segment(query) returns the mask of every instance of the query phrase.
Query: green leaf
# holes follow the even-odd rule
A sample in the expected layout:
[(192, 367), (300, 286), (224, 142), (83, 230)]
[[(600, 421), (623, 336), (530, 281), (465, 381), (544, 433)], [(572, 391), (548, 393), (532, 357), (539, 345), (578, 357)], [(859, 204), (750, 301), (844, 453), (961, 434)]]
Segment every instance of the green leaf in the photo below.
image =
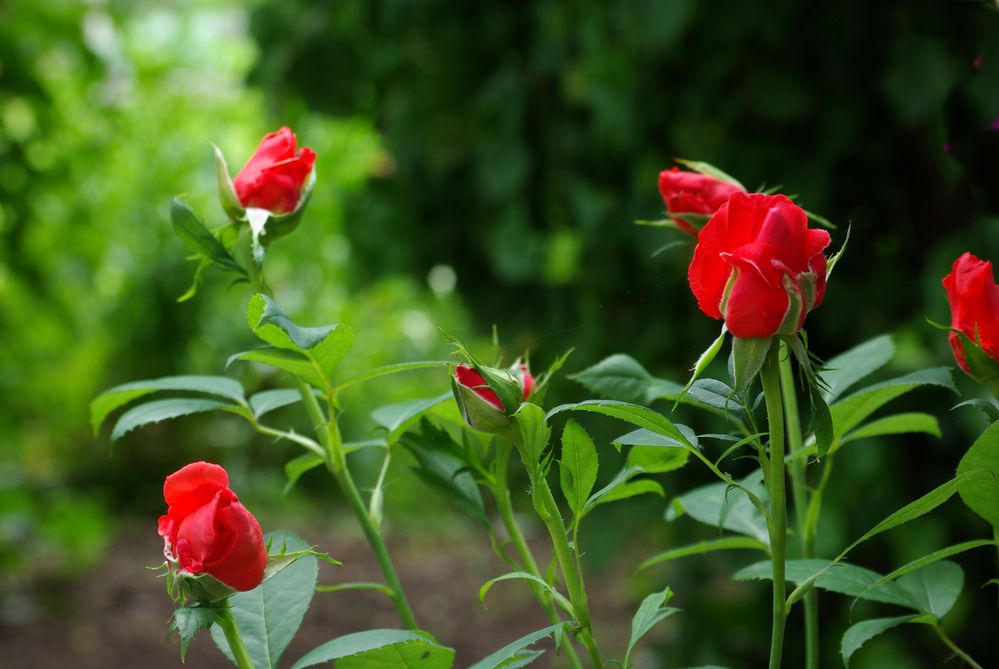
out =
[(720, 380), (712, 379), (702, 379), (695, 382), (686, 397), (695, 400), (703, 405), (714, 408), (725, 414), (735, 411), (740, 412), (746, 411), (735, 390)]
[(175, 233), (192, 251), (209, 260), (222, 269), (246, 276), (245, 271), (211, 232), (184, 202), (174, 197), (171, 203), (171, 220)]
[(275, 389), (260, 392), (253, 395), (249, 398), (249, 405), (254, 415), (258, 418), (272, 411), (302, 401), (301, 393), (296, 389)]
[(562, 622), (526, 635), (514, 641), (468, 668), (469, 669), (499, 669), (503, 667), (508, 667), (511, 660), (515, 660), (522, 651), (541, 640), (558, 633), (566, 626), (567, 622)]
[(569, 600), (550, 584), (542, 578), (533, 574), (526, 572), (519, 571), (515, 572), (511, 572), (489, 580), (479, 589), (479, 597), (480, 603), (484, 603), (485, 598), (492, 587), (497, 583), (509, 580), (525, 580), (536, 584), (549, 593), (562, 609), (572, 615), (573, 607)]
[(910, 615), (891, 618), (882, 618), (869, 620), (854, 624), (845, 633), (841, 642), (841, 654), (844, 663), (848, 668), (850, 659), (857, 650), (868, 641), (886, 631), (917, 619), (919, 617)]
[[(808, 219), (827, 229), (837, 229), (837, 226), (826, 218), (813, 212), (803, 209)], [(845, 242), (840, 252), (841, 253), (844, 248), (846, 243)], [(829, 273), (827, 269), (827, 275)]]
[(870, 587), (875, 588), (880, 586), (884, 583), (894, 580), (900, 577), (933, 564), (945, 558), (976, 548), (986, 546), (995, 546), (997, 542), (990, 540), (973, 540), (938, 550), (914, 560), (884, 576)]
[(295, 663), (291, 669), (300, 669), (336, 661), (337, 669), (348, 667), (370, 669), (392, 667), (400, 669), (449, 669), (453, 664), (454, 650), (439, 645), (428, 633), (407, 630), (377, 629), (346, 635), (325, 643), (310, 651)]
[(380, 367), (373, 368), (339, 382), (336, 387), (336, 392), (339, 392), (350, 386), (380, 377), (413, 370), (437, 368), (447, 368), (451, 363), (448, 361), (416, 361), (410, 362), (393, 364)]
[(915, 603), (917, 610), (934, 615), (938, 619), (946, 615), (957, 601), (964, 584), (964, 572), (956, 563), (944, 560), (936, 562), (907, 574), (898, 579), (897, 584), (906, 591)]
[(431, 398), (418, 399), (386, 406), (375, 410), (371, 415), (373, 420), (387, 431), (386, 441), (391, 444), (396, 442), (400, 436), (404, 433), (432, 408), (452, 398), (452, 394), (450, 391)]
[(223, 152), (218, 146), (212, 144), (215, 158), (216, 175), (219, 200), (222, 207), (228, 217), (234, 221), (245, 220), (245, 210), (236, 193), (234, 187)]
[(723, 345), (727, 334), (727, 329), (723, 323), (719, 336), (713, 342), (699, 357), (692, 369), (692, 375), (678, 397), (676, 401), (679, 401), (680, 397), (688, 392), (693, 385), (716, 357)]
[(910, 433), (920, 433), (929, 434), (941, 438), (941, 433), (938, 421), (934, 416), (920, 412), (914, 412), (891, 415), (865, 424), (845, 435), (840, 441), (840, 445), (864, 438)]
[(995, 423), (979, 436), (961, 460), (956, 472), (960, 476), (975, 470), (985, 470), (990, 476), (976, 477), (964, 481), (959, 490), (962, 501), (973, 511), (991, 524), (993, 528), (999, 530), (999, 423)]
[[(415, 457), (420, 467), (413, 468), (414, 473), (429, 486), (437, 492), (446, 500), (488, 528), (489, 522), (479, 488), (474, 478), (468, 469), (465, 462), (449, 452), (439, 449), (428, 448), (424, 439), (406, 436), (401, 442)], [(429, 425), (425, 423), (423, 430), (431, 429)]]
[(649, 474), (658, 474), (667, 473), (681, 468), (688, 462), (690, 450), (680, 445), (660, 446), (639, 445), (632, 447), (627, 456), (626, 467), (636, 467)]
[(657, 624), (680, 610), (680, 609), (665, 606), (673, 596), (672, 590), (668, 587), (661, 592), (651, 594), (644, 598), (638, 609), (633, 617), (631, 627), (631, 636), (627, 648), (623, 664), (623, 669), (627, 669), (630, 665), (630, 657), (635, 645), (643, 637)]
[(706, 162), (700, 161), (694, 161), (676, 158), (675, 161), (691, 170), (732, 184), (740, 188), (745, 191), (747, 190), (740, 182), (720, 169)]
[(205, 606), (196, 606), (177, 608), (171, 617), (169, 629), (177, 631), (179, 636), (181, 649), (180, 648), (181, 659), (184, 663), (190, 641), (194, 638), (198, 631), (211, 628), (217, 617), (215, 609)]
[(676, 559), (720, 550), (743, 549), (754, 549), (769, 553), (769, 546), (752, 537), (734, 536), (727, 536), (721, 538), (703, 541), (665, 551), (647, 559), (639, 565), (638, 570), (642, 570), (652, 566)]
[[(667, 511), (667, 520), (671, 521), (685, 513), (695, 520), (713, 527), (726, 529), (751, 537), (764, 545), (769, 547), (769, 534), (766, 519), (754, 505), (745, 492), (737, 488), (732, 488), (724, 483), (716, 483), (700, 487), (675, 498)], [(740, 484), (765, 502), (767, 498), (765, 489), (760, 481), (761, 474), (757, 471), (742, 480)]]
[(735, 383), (735, 393), (740, 392), (749, 386), (762, 367), (773, 341), (773, 337), (763, 338), (749, 338), (733, 337), (732, 351)]
[(895, 354), (895, 347), (891, 337), (887, 335), (881, 335), (854, 347), (828, 360), (819, 375), (826, 387), (824, 394), (827, 401), (832, 402), (854, 384), (887, 364)]
[(302, 475), (311, 470), (324, 464), (324, 459), (313, 453), (306, 453), (287, 462), (285, 466), (285, 473), (288, 480), (283, 490), (283, 494), (287, 494), (297, 482)]
[[(911, 593), (895, 582), (884, 582), (878, 585), (882, 578), (880, 574), (865, 568), (842, 562), (818, 559), (788, 560), (785, 565), (785, 576), (787, 580), (798, 585), (811, 580), (813, 586), (833, 592), (877, 602), (886, 603), (916, 609), (917, 605)], [(772, 579), (772, 561), (763, 561), (751, 565), (737, 572), (732, 579), (739, 581)]]
[(339, 324), (317, 327), (302, 327), (294, 324), (273, 300), (262, 294), (256, 294), (251, 299), (248, 309), (248, 323), (255, 334), (268, 344), (277, 348), (295, 352), (305, 356), (313, 363), (319, 376), (325, 380), (321, 387), (328, 387), (330, 376), (352, 347), (355, 335), (351, 329)]
[(548, 412), (548, 418), (566, 411), (584, 411), (598, 413), (628, 422), (638, 427), (647, 429), (653, 432), (673, 438), (690, 448), (694, 448), (687, 436), (682, 433), (671, 421), (661, 414), (646, 407), (629, 403), (610, 400), (588, 400), (582, 402), (557, 406)]
[(999, 409), (993, 401), (980, 398), (973, 398), (962, 402), (952, 407), (952, 411), (964, 406), (973, 406), (983, 413), (990, 423), (999, 421)]
[[(852, 228), (852, 224), (847, 227), (846, 234), (842, 244), (837, 252), (829, 258), (826, 271), (826, 277), (827, 283), (836, 266), (845, 254), (851, 234)], [(810, 217), (813, 215), (806, 213)]]
[[(318, 565), (315, 558), (307, 557), (295, 561), (251, 591), (237, 593), (230, 598), (229, 605), (248, 652), (258, 667), (276, 667), (281, 656), (295, 635), (312, 600), (318, 575)], [(309, 549), (309, 544), (290, 532), (279, 531), (266, 534), (265, 539), (273, 546), (285, 546), (289, 552)], [(212, 637), (219, 649), (232, 661), (232, 652), (222, 630), (216, 625), (212, 630)]]
[(116, 423), (111, 434), (111, 442), (115, 442), (132, 430), (149, 424), (197, 413), (222, 409), (238, 409), (239, 407), (214, 400), (202, 399), (174, 398), (170, 399), (158, 400), (139, 405), (125, 412)]
[(100, 428), (107, 416), (118, 408), (140, 397), (159, 391), (183, 391), (203, 393), (233, 400), (241, 404), (244, 400), (244, 392), (242, 386), (235, 380), (222, 376), (190, 376), (175, 376), (131, 382), (116, 386), (103, 392), (92, 401), (90, 406), (91, 423), (95, 436), (99, 433)]
[(227, 367), (236, 361), (256, 362), (287, 371), (313, 386), (325, 388), (327, 384), (326, 380), (307, 357), (292, 351), (271, 347), (265, 347), (235, 354), (229, 358), (226, 365)]
[(677, 396), (682, 392), (683, 386), (673, 382), (653, 377), (643, 366), (632, 357), (622, 354), (614, 354), (585, 370), (567, 377), (581, 384), (590, 391), (610, 399), (640, 404), (651, 404), (656, 398)]
[(574, 515), (578, 517), (595, 485), (598, 471), (598, 456), (594, 443), (581, 425), (570, 419), (566, 424), (562, 436), (562, 457), (560, 463), (560, 482), (563, 493)]
[(532, 480), (542, 473), (541, 457), (548, 445), (551, 431), (547, 423), (547, 418), (543, 410), (536, 405), (529, 403), (524, 403), (513, 417), (517, 424), (523, 446), (522, 456), (525, 466), (532, 475)]
[(888, 402), (920, 386), (935, 385), (956, 391), (948, 368), (940, 367), (920, 371), (870, 386), (836, 402), (830, 407), (834, 426), (835, 436), (839, 438), (857, 426), (875, 411)]
[(584, 505), (578, 516), (580, 520), (597, 506), (603, 504), (621, 500), (648, 493), (652, 493), (664, 497), (663, 488), (657, 482), (650, 479), (630, 480), (644, 472), (640, 467), (625, 467), (605, 486), (591, 495)]

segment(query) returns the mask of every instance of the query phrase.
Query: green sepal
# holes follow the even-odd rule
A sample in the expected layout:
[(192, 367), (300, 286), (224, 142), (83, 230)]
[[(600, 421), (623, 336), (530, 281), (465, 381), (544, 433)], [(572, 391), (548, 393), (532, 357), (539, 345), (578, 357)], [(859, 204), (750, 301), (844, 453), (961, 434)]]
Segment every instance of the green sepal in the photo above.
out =
[(214, 152), (217, 184), (220, 204), (228, 217), (235, 222), (246, 220), (246, 212), (235, 191), (233, 181), (230, 175), (226, 160), (221, 149), (217, 145), (212, 144)]
[[(488, 386), (497, 396), (505, 409), (504, 413), (509, 416), (517, 412), (523, 401), (523, 389), (517, 379), (510, 371), (487, 366), (482, 361), (472, 354), (462, 342), (441, 329), (440, 331), (447, 341), (455, 346), (457, 354), (467, 359), (468, 363), (481, 375)], [(452, 380), (454, 377), (453, 369), (451, 370)]]
[(674, 161), (693, 171), (734, 185), (745, 191), (747, 190), (744, 185), (735, 178), (709, 163), (701, 161), (693, 161), (674, 157)]
[(732, 350), (732, 358), (734, 375), (734, 388), (737, 394), (746, 389), (757, 375), (762, 367), (773, 342), (773, 338), (753, 338), (733, 337)]
[(457, 382), (453, 372), (450, 375), (451, 389), (465, 423), (474, 430), (491, 434), (503, 431), (510, 425), (510, 418), (502, 411), (486, 400), (481, 397), (472, 389)]

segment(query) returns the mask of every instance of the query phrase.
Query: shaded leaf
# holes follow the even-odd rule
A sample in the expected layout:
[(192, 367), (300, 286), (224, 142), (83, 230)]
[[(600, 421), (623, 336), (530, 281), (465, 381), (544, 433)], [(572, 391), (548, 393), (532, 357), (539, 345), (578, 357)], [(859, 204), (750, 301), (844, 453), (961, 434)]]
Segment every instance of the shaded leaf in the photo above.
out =
[(508, 662), (515, 660), (522, 651), (541, 640), (551, 636), (562, 630), (568, 623), (562, 622), (526, 635), (514, 641), (468, 668), (469, 669), (497, 669), (508, 666)]
[(832, 402), (855, 383), (881, 368), (891, 360), (895, 352), (895, 347), (890, 335), (881, 335), (856, 346), (828, 360), (819, 374), (825, 385), (824, 397), (828, 402)]
[(640, 570), (672, 560), (690, 556), (699, 555), (714, 551), (738, 549), (754, 549), (769, 553), (769, 546), (756, 539), (746, 536), (727, 536), (717, 539), (703, 541), (665, 551), (651, 557), (642, 562), (638, 568)]
[(118, 408), (140, 397), (159, 391), (182, 391), (202, 393), (233, 400), (239, 403), (244, 402), (244, 392), (240, 383), (230, 378), (222, 376), (205, 376), (186, 375), (157, 378), (126, 383), (111, 388), (103, 392), (92, 401), (90, 406), (91, 422), (95, 436), (108, 415)]
[(957, 469), (958, 476), (977, 470), (983, 470), (990, 475), (970, 478), (964, 481), (959, 488), (962, 501), (973, 511), (991, 524), (994, 529), (999, 530), (999, 423), (995, 423), (979, 436), (961, 460)]
[(570, 419), (566, 424), (562, 436), (562, 457), (560, 463), (560, 482), (563, 493), (574, 515), (578, 517), (595, 485), (598, 471), (598, 457), (594, 443), (581, 425)]
[(914, 621), (919, 616), (899, 616), (901, 617), (872, 619), (855, 624), (846, 630), (841, 642), (841, 656), (845, 665), (849, 666), (850, 659), (857, 650), (868, 641), (886, 631), (903, 624)]
[(401, 669), (449, 669), (453, 664), (454, 650), (439, 645), (428, 633), (407, 630), (377, 629), (342, 636), (321, 645), (306, 654), (293, 665), (291, 669), (299, 669), (335, 661), (338, 668), (349, 666), (356, 668), (397, 667)]
[(239, 409), (235, 406), (214, 400), (202, 399), (175, 398), (153, 401), (139, 405), (125, 412), (116, 423), (110, 436), (113, 443), (132, 430), (149, 424), (197, 413), (223, 409)]

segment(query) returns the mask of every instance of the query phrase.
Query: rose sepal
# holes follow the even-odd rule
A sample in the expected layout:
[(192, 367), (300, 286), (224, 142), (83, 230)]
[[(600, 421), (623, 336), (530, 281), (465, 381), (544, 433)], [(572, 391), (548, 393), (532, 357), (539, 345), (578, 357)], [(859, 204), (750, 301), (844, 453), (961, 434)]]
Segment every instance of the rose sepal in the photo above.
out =
[(492, 434), (501, 432), (509, 426), (510, 420), (506, 413), (481, 397), (471, 388), (456, 382), (453, 369), (450, 376), (452, 392), (464, 420), (468, 426), (477, 431)]
[(947, 328), (952, 332), (956, 333), (961, 339), (965, 362), (968, 368), (968, 374), (978, 382), (990, 388), (994, 395), (999, 399), (999, 362), (988, 355), (978, 342), (973, 340), (964, 333), (954, 328)]
[(246, 221), (246, 212), (236, 193), (226, 160), (220, 147), (212, 143), (215, 159), (216, 176), (219, 201), (226, 215), (234, 222)]

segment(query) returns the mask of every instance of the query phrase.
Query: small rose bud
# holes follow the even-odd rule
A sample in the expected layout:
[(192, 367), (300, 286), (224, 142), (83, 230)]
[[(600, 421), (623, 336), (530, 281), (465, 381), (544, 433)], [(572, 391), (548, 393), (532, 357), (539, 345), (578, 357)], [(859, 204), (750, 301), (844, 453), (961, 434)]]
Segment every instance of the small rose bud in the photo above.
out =
[(737, 338), (767, 338), (776, 334), (793, 335), (800, 330), (807, 314), (820, 305), (825, 293), (827, 262), (823, 252), (830, 242), (830, 235), (824, 230), (809, 229), (807, 214), (784, 195), (746, 194), (737, 191), (712, 217), (700, 232), (688, 275), (690, 285), (701, 310), (710, 317), (724, 320), (728, 330)]
[(168, 561), (174, 564), (181, 573), (195, 576), (207, 574), (236, 591), (252, 590), (262, 581), (267, 561), (266, 549), (261, 528), (257, 520), (241, 503), (228, 486), (228, 475), (222, 466), (205, 462), (194, 462), (167, 477), (164, 486), (164, 496), (169, 511), (159, 519), (158, 532), (165, 542), (164, 553)]
[(282, 127), (279, 131), (266, 135), (261, 141), (256, 151), (233, 180), (235, 191), (243, 207), (263, 209), (276, 216), (285, 215), (295, 211), (306, 188), (316, 160), (316, 153), (306, 146), (298, 150), (296, 135), (287, 127)]
[(735, 192), (745, 192), (738, 185), (696, 172), (682, 171), (676, 167), (663, 171), (659, 175), (659, 190), (668, 213), (682, 230), (696, 238), (699, 232), (687, 221), (682, 218), (682, 214), (692, 214), (704, 216), (711, 216), (723, 205), (728, 202), (730, 195)]
[[(497, 394), (489, 385), (480, 372), (470, 366), (462, 364), (456, 366), (452, 379), (452, 387), (455, 398), (466, 422), (473, 429), (489, 433), (499, 432), (509, 424), (509, 417), (519, 409), (520, 402), (510, 401), (514, 406), (506, 407)], [(522, 401), (526, 401), (534, 390), (536, 383), (526, 364), (518, 362), (509, 370), (488, 368), (488, 372), (505, 390), (505, 394)]]
[(942, 280), (950, 306), (952, 316), (949, 340), (955, 358), (962, 370), (981, 383), (992, 386), (999, 381), (999, 288), (995, 283), (991, 261), (982, 261), (967, 251), (954, 262), (951, 273)]

